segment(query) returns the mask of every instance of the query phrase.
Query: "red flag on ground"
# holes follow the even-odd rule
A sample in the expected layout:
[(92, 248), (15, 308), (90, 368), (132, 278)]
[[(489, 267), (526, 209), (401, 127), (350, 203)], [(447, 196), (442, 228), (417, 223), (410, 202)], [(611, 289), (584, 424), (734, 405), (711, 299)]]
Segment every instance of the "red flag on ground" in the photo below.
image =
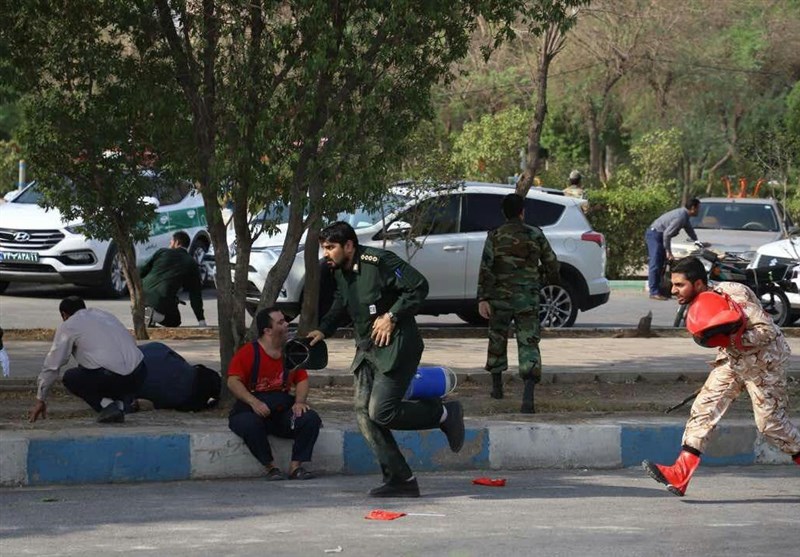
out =
[(506, 479), (502, 478), (493, 478), (481, 477), (473, 480), (472, 483), (476, 485), (481, 485), (495, 487), (501, 487), (506, 485)]
[(403, 512), (396, 512), (384, 510), (371, 510), (365, 517), (365, 519), (374, 520), (393, 520), (407, 515)]

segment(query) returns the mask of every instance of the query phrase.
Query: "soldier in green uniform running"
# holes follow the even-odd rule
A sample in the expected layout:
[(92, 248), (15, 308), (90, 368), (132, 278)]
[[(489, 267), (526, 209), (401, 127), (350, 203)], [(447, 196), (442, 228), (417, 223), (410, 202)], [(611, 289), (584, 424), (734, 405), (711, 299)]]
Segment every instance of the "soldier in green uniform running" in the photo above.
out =
[(465, 436), (462, 405), (456, 401), (442, 403), (440, 399), (409, 401), (403, 399), (420, 361), (424, 346), (414, 318), (428, 292), (428, 282), (416, 269), (389, 251), (359, 245), (354, 229), (346, 222), (335, 222), (321, 231), (319, 238), (325, 258), (334, 270), (336, 290), (331, 308), (321, 320), (319, 329), (308, 333), (312, 345), (333, 334), (345, 312), (352, 318), (357, 351), (350, 370), (355, 374), (355, 390), (354, 405), (359, 429), (376, 456), (382, 470), (384, 484), (369, 491), (373, 497), (420, 497), (418, 483), (400, 450), (391, 430), (419, 430), (439, 428), (446, 434), (451, 451), (457, 452), (462, 448)]
[(509, 327), (512, 319), (515, 323), (518, 348), (519, 375), (525, 381), (521, 409), (522, 413), (534, 413), (534, 385), (540, 381), (542, 371), (540, 350), (539, 294), (543, 277), (549, 284), (559, 282), (559, 263), (549, 243), (540, 229), (524, 224), (524, 198), (516, 194), (509, 194), (503, 198), (502, 207), (506, 222), (488, 234), (484, 247), (479, 274), (478, 286), (479, 314), (489, 321), (489, 340), (486, 370), (492, 374), (493, 386), (491, 396), (498, 399), (503, 398), (502, 372), (508, 369), (507, 347)]
[(206, 327), (204, 315), (202, 295), (202, 287), (197, 263), (188, 252), (190, 241), (188, 234), (183, 231), (174, 232), (169, 248), (163, 248), (157, 251), (140, 269), (146, 305), (146, 323), (150, 325), (157, 323), (163, 326), (176, 327), (182, 323), (178, 305), (178, 291), (182, 288), (189, 293), (191, 306), (200, 326)]

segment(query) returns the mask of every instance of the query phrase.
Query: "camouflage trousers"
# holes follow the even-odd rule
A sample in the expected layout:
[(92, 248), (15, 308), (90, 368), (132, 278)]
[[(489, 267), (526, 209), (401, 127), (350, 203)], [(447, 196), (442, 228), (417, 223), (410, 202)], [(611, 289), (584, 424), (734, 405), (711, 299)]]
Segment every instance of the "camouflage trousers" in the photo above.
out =
[(743, 371), (733, 368), (727, 359), (718, 360), (693, 404), (683, 437), (683, 443), (704, 453), (709, 435), (725, 413), (730, 405), (745, 388), (751, 399), (757, 428), (769, 442), (784, 452), (792, 455), (800, 453), (800, 430), (789, 421), (786, 410), (788, 404), (787, 383), (785, 367), (788, 357), (788, 351), (783, 358), (767, 362), (759, 359), (757, 365), (751, 366)]
[(499, 374), (508, 369), (507, 345), (509, 328), (513, 319), (515, 325), (518, 350), (519, 376), (523, 379), (533, 379), (538, 383), (541, 379), (542, 369), (539, 345), (540, 340), (539, 301), (538, 287), (524, 294), (518, 294), (506, 299), (489, 301), (492, 311), (488, 326), (488, 346), (486, 370), (493, 374)]

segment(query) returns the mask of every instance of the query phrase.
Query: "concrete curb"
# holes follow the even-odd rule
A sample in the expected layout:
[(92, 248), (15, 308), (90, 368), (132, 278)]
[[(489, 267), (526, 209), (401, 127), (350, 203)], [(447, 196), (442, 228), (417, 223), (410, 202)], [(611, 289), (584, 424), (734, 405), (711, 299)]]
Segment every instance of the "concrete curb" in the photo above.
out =
[[(0, 486), (103, 483), (256, 477), (264, 472), (238, 438), (221, 423), (203, 430), (161, 431), (155, 428), (107, 429), (96, 428), (70, 432), (17, 432), (0, 434)], [(649, 422), (555, 424), (506, 422), (468, 427), (464, 447), (459, 454), (451, 454), (444, 436), (437, 430), (394, 433), (414, 471), (556, 468), (581, 468), (610, 469), (637, 465), (645, 458), (661, 462), (672, 462), (680, 445), (683, 422), (661, 420)], [(730, 421), (719, 429), (703, 460), (704, 465), (790, 464), (791, 459), (766, 443), (750, 421)], [(313, 470), (327, 474), (378, 474), (379, 468), (363, 437), (356, 430), (345, 427), (327, 427), (322, 430), (315, 449)], [(290, 457), (291, 441), (272, 439), (276, 460), (286, 464)]]

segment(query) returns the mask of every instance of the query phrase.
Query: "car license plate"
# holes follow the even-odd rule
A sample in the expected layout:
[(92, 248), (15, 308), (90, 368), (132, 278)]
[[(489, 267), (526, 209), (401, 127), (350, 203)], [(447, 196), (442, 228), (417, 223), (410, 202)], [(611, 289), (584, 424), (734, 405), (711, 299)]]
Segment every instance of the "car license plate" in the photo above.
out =
[(38, 252), (0, 252), (0, 261), (11, 262), (39, 262), (39, 256)]

